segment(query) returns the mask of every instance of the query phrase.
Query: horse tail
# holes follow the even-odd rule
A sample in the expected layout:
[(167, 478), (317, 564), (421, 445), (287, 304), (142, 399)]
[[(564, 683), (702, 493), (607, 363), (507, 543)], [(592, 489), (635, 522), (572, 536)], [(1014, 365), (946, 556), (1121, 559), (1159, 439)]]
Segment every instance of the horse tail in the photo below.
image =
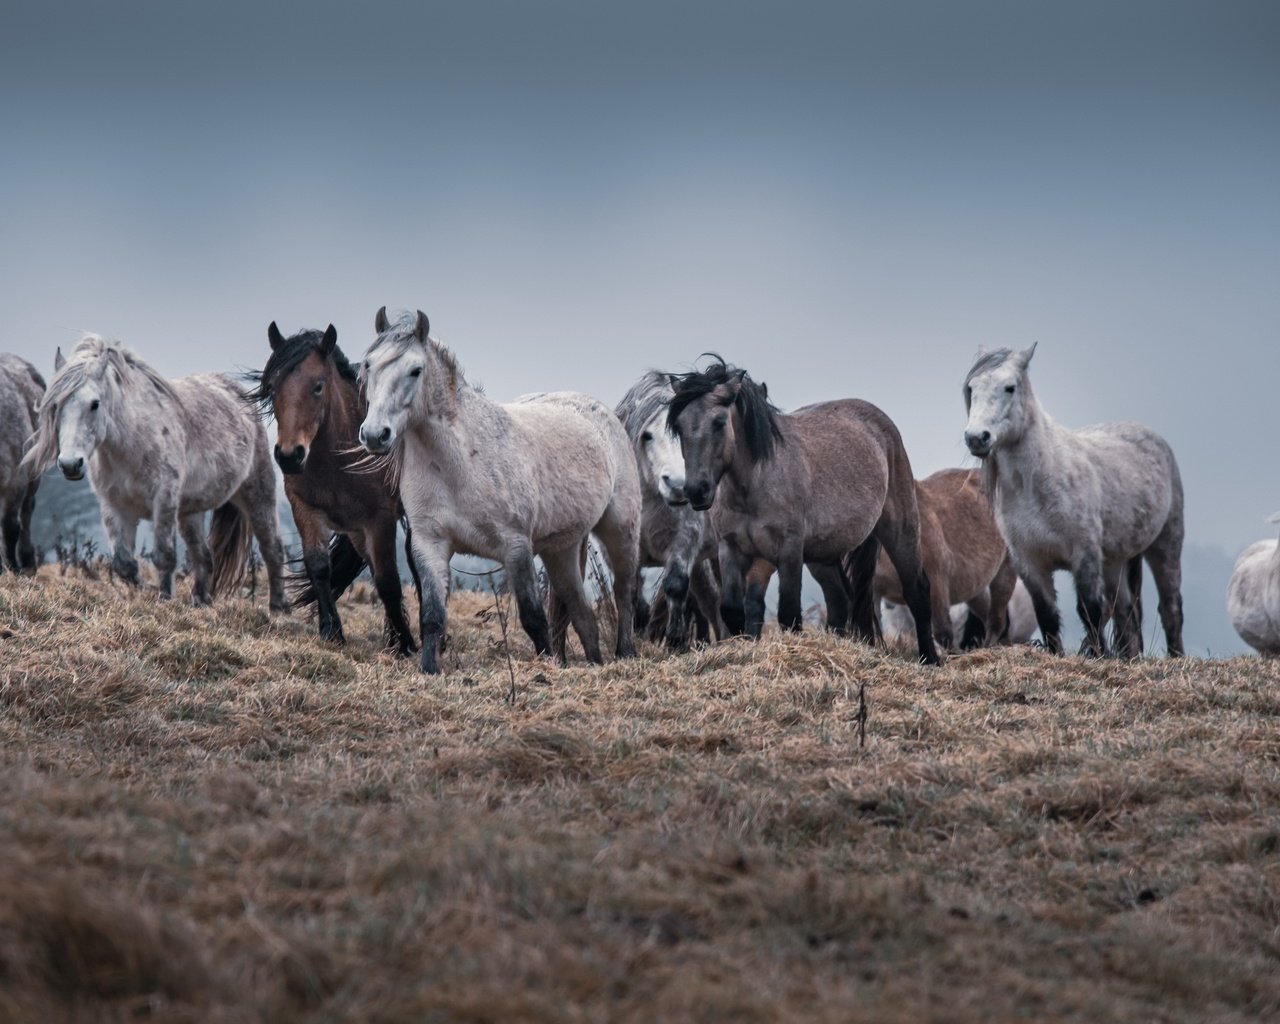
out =
[(215, 597), (237, 588), (243, 580), (252, 539), (250, 524), (246, 515), (232, 503), (228, 502), (216, 508), (212, 514), (209, 533), (209, 543), (213, 557), (213, 593)]
[[(346, 591), (366, 567), (366, 563), (346, 534), (335, 534), (329, 543), (330, 575), (330, 593), (335, 600)], [(305, 573), (294, 572), (291, 576), (289, 591), (290, 600), (293, 604), (303, 606), (316, 603), (318, 596), (313, 584)]]

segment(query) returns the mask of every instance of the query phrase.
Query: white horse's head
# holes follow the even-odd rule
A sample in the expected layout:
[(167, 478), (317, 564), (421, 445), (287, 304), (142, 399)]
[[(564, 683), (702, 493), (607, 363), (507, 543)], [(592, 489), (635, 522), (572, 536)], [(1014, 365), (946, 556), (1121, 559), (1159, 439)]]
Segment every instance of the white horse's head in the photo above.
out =
[(359, 431), (359, 440), (369, 453), (382, 454), (390, 451), (404, 434), (409, 418), (426, 382), (429, 357), (428, 348), (429, 322), (425, 313), (406, 314), (394, 323), (389, 323), (384, 306), (374, 318), (378, 337), (368, 351), (361, 370), (367, 401), (367, 413)]
[(115, 343), (107, 343), (99, 335), (85, 334), (67, 360), (58, 349), (55, 356), (55, 373), (38, 407), (37, 430), (32, 446), (24, 460), (37, 473), (41, 473), (55, 462), (68, 480), (81, 480), (85, 475), (89, 459), (105, 438), (116, 400), (116, 387), (131, 355)]
[(669, 505), (682, 506), (688, 503), (684, 492), (685, 480), (685, 463), (679, 441), (669, 430), (667, 424), (667, 408), (664, 404), (645, 424), (638, 440), (639, 444), (641, 474)]
[(1001, 349), (989, 353), (981, 352), (966, 378), (964, 386), (964, 399), (969, 416), (965, 434), (965, 441), (970, 453), (980, 458), (986, 458), (1000, 447), (1015, 443), (1024, 433), (1032, 399), (1027, 367), (1037, 347), (1034, 343), (1030, 348), (1019, 351)]

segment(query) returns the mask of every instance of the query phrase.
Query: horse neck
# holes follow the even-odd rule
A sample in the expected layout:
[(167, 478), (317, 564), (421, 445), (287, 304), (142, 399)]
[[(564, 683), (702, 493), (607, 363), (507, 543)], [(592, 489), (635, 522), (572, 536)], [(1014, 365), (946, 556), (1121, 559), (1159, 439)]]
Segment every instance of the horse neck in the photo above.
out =
[(484, 422), (505, 416), (501, 406), (465, 383), (456, 367), (450, 366), (432, 345), (430, 349), (425, 405), (417, 410), (412, 420), (412, 431), (421, 443), (447, 463), (459, 462), (470, 439)]
[(732, 412), (735, 437), (733, 457), (724, 474), (724, 478), (736, 492), (742, 495), (748, 494), (755, 483), (760, 464), (752, 457), (746, 439), (743, 418), (735, 407)]

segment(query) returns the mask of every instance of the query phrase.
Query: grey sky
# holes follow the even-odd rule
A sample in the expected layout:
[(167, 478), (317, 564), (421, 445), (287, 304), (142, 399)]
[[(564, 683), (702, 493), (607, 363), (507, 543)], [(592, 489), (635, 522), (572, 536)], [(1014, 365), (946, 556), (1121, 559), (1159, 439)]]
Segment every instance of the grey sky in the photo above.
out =
[(851, 394), (877, 401), (898, 421), (918, 474), (965, 461), (960, 383), (977, 346), (1040, 344), (1033, 371), (1040, 398), (1062, 423), (1138, 418), (1166, 433), (1183, 465), (1191, 540), (1236, 554), (1280, 507), (1276, 452), (1277, 329), (1280, 325), (1280, 5), (1263, 2), (1009, 2), (796, 4), (404, 3), (6, 3), (0, 18), (0, 345), (50, 368), (54, 346), (74, 341), (66, 326), (118, 335), (167, 373), (261, 364), (270, 319), (287, 329), (334, 322), (349, 354), (364, 350), (377, 306), (419, 306), (491, 394), (574, 387), (614, 401), (646, 366), (679, 367), (712, 348), (751, 370), (784, 407)]

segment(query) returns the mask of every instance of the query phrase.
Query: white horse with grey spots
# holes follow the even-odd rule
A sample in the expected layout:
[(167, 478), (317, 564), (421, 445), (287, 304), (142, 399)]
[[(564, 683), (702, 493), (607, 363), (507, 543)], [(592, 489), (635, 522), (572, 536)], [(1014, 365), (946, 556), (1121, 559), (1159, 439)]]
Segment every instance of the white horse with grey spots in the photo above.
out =
[(1060, 618), (1052, 576), (1055, 570), (1071, 571), (1078, 596), (1077, 609), (1087, 631), (1080, 653), (1098, 657), (1108, 653), (1104, 628), (1112, 620), (1116, 655), (1134, 657), (1142, 652), (1141, 584), (1143, 559), (1150, 565), (1159, 596), (1159, 611), (1169, 656), (1182, 656), (1181, 550), (1184, 536), (1183, 491), (1178, 466), (1169, 445), (1157, 433), (1137, 423), (1113, 423), (1072, 430), (1055, 423), (1033, 394), (1028, 369), (1036, 345), (1021, 351), (980, 352), (963, 385), (968, 415), (965, 440), (970, 452), (984, 461), (984, 479), (998, 524), (1019, 574), (1030, 591), (1045, 647), (1061, 654)]
[(0, 493), (0, 528), (3, 534), (3, 560), (0, 571), (6, 566), (12, 571), (34, 573), (36, 566), (31, 536), (31, 521), (40, 476), (23, 462), (29, 440), (35, 429), (36, 410), (45, 391), (45, 380), (34, 367), (16, 355), (0, 353)]
[[(54, 375), (38, 410), (38, 428), (25, 464), (39, 474), (56, 462), (66, 479), (79, 480), (87, 474), (100, 503), (104, 528), (113, 546), (112, 570), (131, 585), (140, 581), (134, 549), (139, 521), (150, 520), (155, 527), (155, 561), (161, 597), (172, 598), (178, 532), (186, 544), (194, 573), (193, 602), (203, 605), (240, 582), (254, 534), (266, 567), (272, 611), (287, 611), (271, 449), (262, 424), (236, 383), (224, 374), (199, 374), (169, 381), (122, 344), (86, 333), (67, 360), (57, 352)], [(207, 541), (203, 515), (212, 508), (213, 514)]]
[[(1007, 624), (1002, 636), (992, 638), (991, 642), (997, 644), (1017, 645), (1027, 643), (1032, 637), (1037, 627), (1034, 609), (1030, 595), (1022, 581), (1018, 579), (1007, 607)], [(913, 642), (916, 632), (914, 619), (906, 605), (881, 598), (880, 609), (882, 633), (887, 642)], [(973, 602), (952, 604), (950, 608), (953, 636), (964, 636), (969, 629), (970, 617), (975, 616), (985, 621), (990, 599), (989, 594), (985, 593)]]
[[(1245, 550), (1236, 562), (1227, 590), (1227, 607), (1233, 626), (1244, 641), (1261, 653), (1268, 655), (1280, 655), (1280, 541), (1272, 539), (1257, 542)], [(1270, 519), (1280, 523), (1280, 513)]]
[(667, 427), (668, 404), (674, 391), (666, 374), (649, 370), (624, 395), (615, 410), (630, 440), (639, 471), (642, 495), (640, 557), (642, 566), (664, 568), (660, 584), (667, 603), (666, 643), (676, 649), (687, 643), (686, 604), (690, 595), (718, 640), (727, 634), (719, 614), (720, 592), (712, 567), (719, 543), (707, 513), (693, 510), (684, 494), (684, 460), (679, 441)]
[(445, 630), (449, 561), (455, 552), (500, 560), (515, 595), (521, 622), (539, 654), (552, 654), (550, 633), (534, 568), (534, 556), (542, 557), (552, 591), (563, 601), (589, 661), (602, 662), (597, 619), (584, 589), (579, 558), (589, 533), (599, 540), (612, 569), (617, 615), (617, 656), (634, 655), (633, 618), (641, 502), (638, 474), (626, 434), (613, 411), (599, 401), (577, 393), (558, 392), (500, 405), (467, 383), (453, 354), (429, 334), (429, 319), (419, 311), (388, 320), (384, 306), (374, 317), (378, 337), (368, 351), (361, 371), (369, 406), (358, 436), (367, 451), (376, 455), (393, 453), (398, 466), (401, 500), (412, 529), (411, 558), (421, 584), (421, 666), (424, 672), (439, 672), (439, 642)]

